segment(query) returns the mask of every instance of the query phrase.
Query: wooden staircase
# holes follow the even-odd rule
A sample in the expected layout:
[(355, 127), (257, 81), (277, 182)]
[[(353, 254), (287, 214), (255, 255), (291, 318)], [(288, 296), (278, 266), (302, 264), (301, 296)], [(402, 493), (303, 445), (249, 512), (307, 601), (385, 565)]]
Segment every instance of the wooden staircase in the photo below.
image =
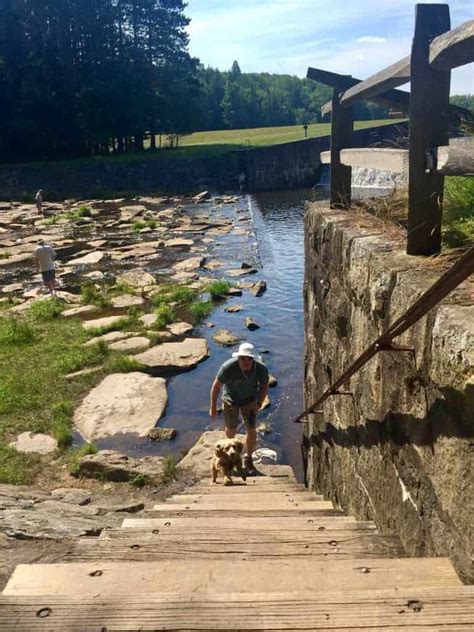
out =
[(146, 519), (125, 519), (121, 528), (103, 532), (100, 537), (79, 540), (61, 564), (30, 564), (17, 566), (0, 599), (0, 630), (108, 632), (127, 630), (404, 630), (474, 630), (474, 587), (463, 585), (446, 558), (407, 558), (397, 537), (380, 535), (371, 522), (354, 521), (297, 483), (289, 466), (263, 468), (266, 475), (248, 479), (246, 484), (210, 486), (208, 479), (156, 506)]

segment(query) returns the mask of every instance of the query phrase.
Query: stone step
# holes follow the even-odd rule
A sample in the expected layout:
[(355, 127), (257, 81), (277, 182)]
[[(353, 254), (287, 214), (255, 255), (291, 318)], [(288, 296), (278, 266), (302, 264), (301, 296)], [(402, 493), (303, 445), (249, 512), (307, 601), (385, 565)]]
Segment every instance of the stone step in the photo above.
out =
[(118, 603), (124, 597), (129, 597), (132, 591), (141, 595), (148, 595), (166, 591), (170, 593), (218, 593), (295, 592), (316, 590), (320, 593), (327, 591), (372, 591), (382, 588), (422, 588), (460, 586), (460, 582), (449, 560), (445, 558), (422, 558), (387, 559), (365, 558), (344, 560), (308, 558), (273, 560), (263, 559), (259, 562), (235, 560), (226, 561), (201, 559), (199, 563), (189, 564), (188, 560), (165, 560), (157, 562), (111, 562), (103, 560), (88, 563), (24, 564), (17, 566), (4, 589), (4, 596), (43, 596), (58, 595), (72, 597), (95, 597), (99, 599), (111, 599)]
[(250, 534), (245, 531), (222, 535), (220, 532), (194, 534), (190, 537), (186, 534), (172, 534), (157, 530), (157, 533), (123, 529), (123, 537), (105, 538), (90, 538), (78, 540), (64, 557), (64, 561), (156, 561), (176, 559), (186, 559), (191, 565), (196, 559), (223, 560), (233, 559), (240, 560), (284, 559), (310, 557), (314, 559), (366, 559), (374, 557), (406, 557), (404, 550), (397, 536), (385, 536), (368, 531), (354, 536), (354, 532), (340, 532), (333, 536), (325, 532), (296, 537), (292, 532), (254, 532)]
[[(355, 520), (342, 514), (335, 516), (323, 516), (311, 517), (294, 514), (285, 517), (271, 516), (259, 516), (239, 517), (234, 514), (217, 517), (213, 514), (203, 517), (188, 512), (185, 516), (179, 516), (168, 518), (125, 518), (122, 524), (122, 529), (168, 529), (179, 532), (185, 536), (189, 533), (196, 531), (227, 530), (239, 532), (256, 530), (270, 532), (274, 531), (289, 530), (293, 532), (306, 532), (313, 534), (319, 532), (341, 530), (362, 530), (377, 531), (372, 521), (364, 522)], [(101, 537), (105, 537), (113, 531), (104, 530)]]
[(439, 629), (448, 632), (474, 629), (474, 586), (435, 588), (414, 588), (401, 585), (394, 589), (376, 589), (369, 591), (320, 591), (316, 588), (311, 592), (232, 594), (223, 593), (218, 595), (153, 593), (124, 595), (118, 600), (113, 594), (107, 599), (74, 595), (65, 598), (57, 595), (42, 597), (0, 597), (2, 632), (70, 632), (126, 630), (133, 632), (145, 630), (304, 630), (322, 630), (387, 632), (396, 630), (405, 631), (432, 632)]
[(165, 502), (168, 504), (203, 504), (212, 503), (217, 505), (223, 503), (234, 503), (238, 506), (254, 505), (272, 503), (289, 503), (312, 502), (325, 502), (323, 496), (318, 496), (310, 492), (286, 492), (269, 493), (224, 494), (221, 493), (217, 494), (208, 493), (198, 494), (186, 494), (182, 493), (168, 497)]

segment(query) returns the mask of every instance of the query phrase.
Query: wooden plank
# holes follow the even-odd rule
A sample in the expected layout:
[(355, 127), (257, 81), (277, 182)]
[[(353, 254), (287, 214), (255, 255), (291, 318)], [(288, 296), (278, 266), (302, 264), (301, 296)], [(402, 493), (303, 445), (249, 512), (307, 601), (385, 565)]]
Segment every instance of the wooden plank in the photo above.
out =
[(220, 533), (201, 534), (200, 538), (162, 533), (152, 535), (149, 531), (146, 536), (131, 530), (124, 530), (127, 538), (90, 538), (78, 540), (64, 556), (64, 562), (92, 561), (143, 562), (170, 560), (187, 560), (191, 566), (195, 560), (275, 560), (296, 558), (335, 559), (401, 558), (407, 556), (397, 536), (385, 536), (369, 532), (341, 537), (341, 532), (337, 539), (328, 538), (327, 534), (317, 536), (307, 535), (305, 539), (293, 537), (291, 533), (285, 535), (275, 532), (269, 535), (261, 533), (250, 535), (245, 531), (224, 536)]
[[(295, 485), (256, 487), (250, 487), (238, 484), (234, 478), (234, 485), (228, 486), (224, 485), (222, 479), (219, 479), (218, 483), (214, 485), (209, 484), (186, 488), (183, 492), (190, 495), (219, 494), (236, 495), (245, 496), (255, 494), (256, 491), (270, 495), (290, 493), (312, 493), (302, 485)], [(314, 492), (312, 497), (318, 497)]]
[(474, 20), (469, 20), (451, 30), (436, 37), (430, 44), (429, 59), (430, 66), (435, 70), (449, 70), (470, 63), (474, 61)]
[(416, 9), (415, 32), (413, 42), (411, 60), (411, 93), (410, 116), (409, 161), (409, 188), (407, 254), (416, 255), (433, 255), (441, 250), (441, 236), (442, 204), (444, 180), (443, 175), (426, 170), (426, 154), (429, 148), (448, 144), (449, 116), (450, 71), (436, 71), (429, 67), (429, 50), (432, 39), (450, 28), (449, 6), (445, 5), (417, 4)]
[(257, 517), (253, 515), (248, 517), (241, 517), (229, 514), (218, 517), (211, 515), (203, 517), (195, 513), (191, 514), (184, 515), (167, 518), (125, 518), (122, 524), (122, 528), (127, 529), (144, 528), (159, 529), (163, 528), (176, 529), (233, 529), (237, 530), (246, 529), (262, 529), (268, 531), (290, 529), (294, 531), (310, 531), (310, 532), (349, 528), (353, 529), (360, 528), (375, 529), (375, 525), (371, 522), (354, 521), (354, 518), (348, 517), (341, 513), (336, 516), (301, 516), (294, 514), (287, 516), (265, 516)]
[(3, 632), (24, 631), (72, 632), (184, 630), (349, 630), (380, 632), (412, 630), (431, 632), (440, 629), (448, 632), (474, 629), (474, 591), (472, 585), (455, 588), (421, 588), (413, 589), (402, 586), (392, 590), (375, 590), (369, 593), (351, 590), (344, 592), (320, 592), (316, 589), (306, 593), (271, 593), (203, 595), (189, 594), (173, 595), (162, 593), (142, 595), (132, 594), (119, 598), (112, 596), (106, 601), (77, 595), (68, 598), (52, 595), (45, 598), (31, 597), (0, 597), (0, 624)]
[(0, 622), (3, 632), (31, 631), (70, 632), (185, 630), (349, 630), (380, 632), (412, 630), (430, 632), (441, 629), (449, 632), (474, 629), (474, 593), (472, 585), (455, 588), (421, 588), (413, 589), (402, 586), (392, 590), (375, 590), (369, 593), (351, 590), (344, 592), (319, 592), (317, 588), (308, 593), (271, 593), (203, 595), (190, 594), (174, 595), (159, 593), (144, 595), (131, 594), (120, 598), (112, 596), (105, 601), (76, 595), (69, 598), (52, 595), (46, 598), (24, 597), (0, 597)]
[(351, 207), (351, 168), (342, 164), (340, 160), (340, 151), (345, 148), (351, 147), (353, 135), (353, 125), (354, 121), (352, 108), (342, 108), (338, 93), (334, 89), (332, 102), (333, 106), (332, 114), (331, 137), (331, 145), (330, 149), (331, 157), (330, 191), (330, 208), (347, 209)]
[(289, 517), (294, 516), (311, 517), (316, 518), (326, 516), (337, 517), (343, 515), (341, 510), (335, 509), (302, 509), (301, 507), (276, 509), (245, 509), (232, 507), (228, 508), (221, 508), (214, 506), (204, 505), (187, 509), (183, 506), (167, 505), (157, 505), (162, 508), (153, 510), (149, 512), (149, 517), (172, 518), (181, 517), (186, 514), (209, 519), (213, 517), (217, 518), (234, 516), (235, 518), (270, 517)]
[(465, 137), (467, 138), (451, 139), (448, 146), (437, 147), (434, 151), (435, 163), (436, 172), (444, 175), (467, 176), (474, 176), (474, 137)]
[(278, 499), (272, 500), (270, 499), (259, 501), (256, 505), (249, 502), (243, 503), (242, 498), (230, 498), (223, 495), (216, 499), (207, 501), (204, 499), (198, 502), (167, 502), (155, 505), (154, 504), (153, 511), (189, 511), (200, 510), (198, 511), (227, 510), (264, 511), (281, 510), (292, 511), (296, 512), (310, 510), (316, 511), (321, 510), (332, 510), (334, 505), (329, 501), (300, 501), (285, 499)]
[(207, 503), (234, 502), (240, 505), (250, 503), (254, 505), (261, 503), (279, 503), (308, 502), (327, 503), (322, 496), (317, 496), (310, 492), (289, 492), (267, 493), (232, 493), (233, 489), (230, 485), (228, 488), (229, 492), (221, 491), (218, 493), (208, 493), (186, 494), (182, 493), (168, 497), (165, 502), (170, 504), (179, 503)]
[(398, 61), (386, 68), (345, 91), (340, 99), (340, 103), (346, 107), (360, 100), (370, 100), (377, 96), (406, 83), (410, 80), (410, 56)]
[(2, 594), (9, 596), (61, 595), (73, 597), (80, 594), (84, 597), (94, 595), (103, 599), (129, 595), (131, 588), (142, 595), (160, 592), (177, 593), (212, 593), (232, 592), (239, 593), (305, 591), (317, 588), (319, 592), (338, 590), (372, 591), (379, 588), (460, 586), (461, 583), (447, 558), (418, 558), (392, 559), (362, 558), (357, 560), (313, 559), (261, 560), (258, 565), (251, 561), (234, 560), (228, 561), (203, 559), (192, 565), (186, 560), (175, 560), (155, 562), (107, 562), (47, 564), (17, 565)]

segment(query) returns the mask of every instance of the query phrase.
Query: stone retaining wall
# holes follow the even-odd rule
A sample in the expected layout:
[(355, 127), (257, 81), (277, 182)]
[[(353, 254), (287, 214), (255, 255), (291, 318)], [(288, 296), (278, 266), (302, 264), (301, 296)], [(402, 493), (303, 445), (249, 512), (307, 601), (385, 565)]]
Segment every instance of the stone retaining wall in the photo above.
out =
[[(324, 405), (324, 415), (312, 415), (305, 431), (309, 450), (309, 481), (349, 513), (361, 519), (373, 519), (381, 532), (399, 534), (408, 554), (416, 556), (449, 556), (464, 581), (474, 582), (472, 563), (474, 524), (474, 373), (474, 281), (466, 282), (398, 339), (396, 343), (415, 347), (415, 358), (408, 352), (384, 352), (375, 357), (350, 380), (346, 387), (354, 396), (332, 396)], [(405, 236), (395, 228), (387, 229), (371, 216), (335, 211), (309, 204), (306, 211), (305, 330), (305, 404), (309, 405), (379, 336), (387, 325), (399, 317), (442, 273), (431, 261), (405, 255)]]

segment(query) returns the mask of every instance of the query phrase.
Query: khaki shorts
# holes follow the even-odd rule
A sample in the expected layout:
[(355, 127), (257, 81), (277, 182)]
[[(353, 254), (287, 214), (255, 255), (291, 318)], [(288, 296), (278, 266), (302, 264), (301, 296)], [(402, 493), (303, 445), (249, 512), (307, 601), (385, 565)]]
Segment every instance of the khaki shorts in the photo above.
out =
[(249, 403), (243, 406), (233, 406), (223, 401), (224, 421), (225, 427), (235, 429), (239, 424), (239, 411), (246, 427), (255, 428), (256, 424), (256, 418), (257, 416), (255, 408), (256, 402)]

